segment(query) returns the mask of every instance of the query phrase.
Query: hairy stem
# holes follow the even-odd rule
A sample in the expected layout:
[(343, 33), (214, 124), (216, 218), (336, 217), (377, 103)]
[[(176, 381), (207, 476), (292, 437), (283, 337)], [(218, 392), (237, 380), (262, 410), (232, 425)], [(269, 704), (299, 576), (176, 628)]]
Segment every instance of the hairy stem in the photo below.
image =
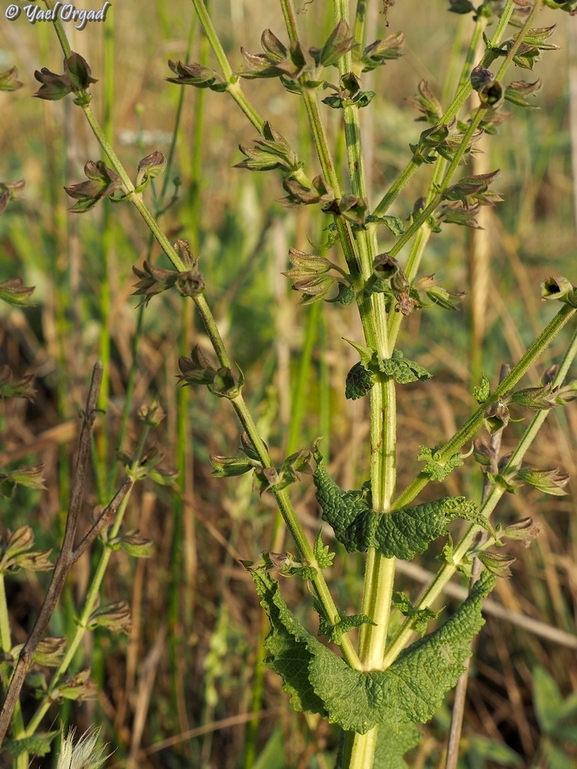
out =
[[(385, 214), (399, 194), (422, 163), (412, 158), (374, 209), (373, 214), (379, 216)], [(457, 115), (473, 91), (469, 76), (470, 72), (464, 68), (461, 77), (461, 85), (451, 103), (439, 121), (439, 125), (448, 125)], [(515, 0), (508, 0), (490, 43), (491, 47), (498, 47), (501, 41), (515, 7)], [(488, 21), (482, 17), (477, 20), (466, 58), (466, 63), (472, 58), (480, 37)]]
[[(468, 553), (479, 530), (478, 526), (472, 524), (459, 542), (455, 546), (451, 562), (444, 565), (424, 593), (416, 608), (421, 609), (430, 607), (441, 593), (447, 583), (455, 573), (458, 567)], [(542, 410), (534, 417), (508, 461), (506, 467), (500, 471), (504, 475), (519, 468), (526, 453), (536, 437), (548, 415), (548, 411)], [(405, 646), (412, 633), (412, 621), (407, 620), (403, 624), (388, 648), (385, 659), (387, 664), (391, 664)], [(564, 381), (572, 363), (577, 355), (577, 331), (575, 331), (553, 383), (554, 386), (560, 386)], [(506, 490), (499, 486), (493, 486), (486, 498), (481, 508), (481, 514), (488, 519)]]
[[(518, 363), (489, 398), (469, 419), (455, 435), (442, 447), (436, 453), (439, 462), (446, 462), (468, 442), (474, 437), (482, 424), (487, 406), (497, 402), (511, 391), (537, 359), (544, 351), (563, 327), (576, 312), (575, 308), (565, 305), (558, 312), (523, 356)], [(406, 506), (416, 498), (431, 480), (430, 476), (421, 472), (409, 486), (396, 499), (393, 506), (395, 510)]]

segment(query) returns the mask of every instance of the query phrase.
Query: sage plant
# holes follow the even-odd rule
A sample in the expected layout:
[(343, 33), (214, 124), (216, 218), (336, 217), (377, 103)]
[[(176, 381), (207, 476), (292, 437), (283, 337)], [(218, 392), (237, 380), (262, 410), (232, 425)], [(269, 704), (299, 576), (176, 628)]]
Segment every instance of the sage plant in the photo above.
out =
[[(539, 84), (506, 77), (512, 67), (531, 70), (544, 51), (554, 49), (552, 28), (539, 27), (538, 14), (545, 7), (576, 14), (577, 0), (451, 0), (437, 11), (442, 24), (446, 11), (470, 16), (471, 38), (455, 90), (445, 106), (425, 81), (413, 101), (427, 127), (407, 150), (406, 166), (375, 202), (369, 202), (360, 127), (360, 110), (373, 109), (380, 97), (362, 87), (365, 74), (400, 57), (404, 35), (396, 30), (377, 40), (366, 40), (368, 0), (359, 0), (353, 16), (347, 0), (332, 0), (333, 28), (325, 39), (306, 40), (299, 27), (293, 0), (279, 0), (286, 30), (263, 30), (259, 53), (241, 49), (243, 61), (235, 66), (228, 59), (203, 0), (191, 0), (216, 62), (215, 69), (193, 62), (169, 61), (173, 83), (216, 91), (215, 98), (232, 98), (258, 134), (251, 146), (242, 146), (241, 169), (279, 173), (288, 205), (317, 207), (326, 224), (326, 240), (316, 254), (290, 248), (288, 277), (305, 304), (328, 299), (337, 313), (340, 305), (357, 305), (365, 339), (350, 342), (360, 355), (343, 384), (349, 399), (370, 399), (370, 478), (357, 490), (343, 491), (328, 474), (321, 441), (300, 449), (275, 466), (242, 394), (249, 384), (228, 353), (210, 308), (210, 292), (186, 241), (169, 242), (144, 200), (147, 186), (166, 166), (159, 151), (141, 159), (133, 182), (104, 133), (89, 103), (94, 79), (85, 59), (71, 50), (60, 22), (54, 21), (66, 60), (62, 76), (45, 69), (35, 74), (41, 85), (37, 97), (54, 100), (73, 93), (108, 160), (87, 161), (85, 181), (65, 188), (81, 214), (106, 198), (134, 203), (174, 269), (146, 262), (135, 270), (138, 294), (146, 305), (156, 294), (174, 287), (194, 302), (215, 351), (212, 359), (198, 347), (180, 361), (180, 381), (186, 385), (205, 386), (217, 396), (230, 402), (242, 426), (241, 454), (213, 457), (214, 473), (224, 478), (252, 472), (258, 491), (273, 495), (297, 553), (263, 551), (259, 561), (244, 561), (271, 625), (266, 644), (268, 666), (278, 674), (295, 710), (318, 714), (343, 732), (337, 765), (343, 769), (405, 767), (403, 756), (420, 741), (419, 725), (427, 722), (456, 683), (471, 652), (470, 643), (482, 627), (482, 603), (500, 575), (507, 574), (512, 559), (503, 549), (507, 540), (530, 536), (534, 525), (528, 519), (503, 528), (490, 521), (502, 494), (525, 483), (555, 495), (567, 480), (555, 472), (525, 467), (522, 461), (550, 409), (574, 399), (577, 385), (564, 382), (577, 349), (575, 332), (562, 361), (535, 387), (520, 387), (523, 376), (566, 324), (575, 321), (577, 290), (568, 278), (553, 276), (542, 283), (542, 299), (560, 302), (558, 312), (495, 389), (484, 375), (471, 394), (477, 405), (467, 420), (444, 445), (420, 447), (421, 470), (405, 488), (396, 489), (396, 464), (405, 460), (396, 435), (397, 402), (406, 383), (429, 380), (430, 373), (396, 347), (404, 320), (413, 313), (455, 309), (457, 298), (422, 271), (429, 237), (452, 224), (476, 228), (479, 208), (500, 200), (492, 186), (499, 172), (465, 175), (460, 172), (482, 134), (497, 132), (504, 102), (526, 108)], [(346, 614), (334, 601), (325, 575), (336, 557), (320, 533), (310, 542), (291, 503), (290, 486), (304, 475), (312, 475), (321, 514), (347, 552), (365, 554), (364, 591), (358, 614)], [(302, 102), (316, 156), (316, 168), (307, 168), (273, 121), (261, 116), (242, 90), (243, 80), (271, 79)], [(394, 593), (396, 559), (411, 560), (448, 532), (447, 525), (457, 518), (469, 523), (465, 534), (455, 543), (449, 536), (438, 572), (417, 603)], [(482, 500), (451, 496), (419, 503), (424, 488), (444, 479), (456, 468), (478, 459), (487, 485)], [(319, 617), (318, 628), (305, 628), (282, 598), (278, 573), (307, 582)], [(440, 614), (431, 607), (456, 571), (471, 578), (474, 570), (480, 573), (461, 607), (429, 633), (426, 628)], [(537, 412), (512, 454), (501, 458), (498, 441), (478, 439), (482, 430), (495, 437), (507, 427), (511, 403)], [(400, 216), (391, 210), (412, 175), (430, 166), (433, 175), (411, 210)], [(320, 102), (341, 114), (346, 158), (345, 173), (339, 172)], [(394, 633), (389, 630), (392, 608), (398, 608), (406, 618)], [(394, 25), (393, 1), (379, 4), (385, 22)], [(331, 248), (338, 253), (333, 262), (324, 255)], [(338, 652), (318, 639), (330, 640)], [(423, 637), (410, 643), (416, 630)]]

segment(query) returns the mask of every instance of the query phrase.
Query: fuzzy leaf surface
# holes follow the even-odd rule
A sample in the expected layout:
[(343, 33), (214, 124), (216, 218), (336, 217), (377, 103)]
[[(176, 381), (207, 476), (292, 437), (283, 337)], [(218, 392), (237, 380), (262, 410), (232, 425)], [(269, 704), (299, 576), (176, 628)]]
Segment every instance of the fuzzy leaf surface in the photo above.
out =
[[(363, 552), (372, 547), (378, 548), (387, 558), (399, 558), (410, 561), (417, 553), (423, 553), (431, 542), (446, 533), (447, 523), (457, 518), (480, 522), (476, 506), (472, 503), (466, 501), (464, 497), (448, 497), (403, 509), (386, 514), (378, 513), (368, 510), (358, 517), (347, 529), (346, 540), (342, 542), (350, 553), (359, 550)], [(482, 519), (486, 527), (486, 520)]]
[(469, 520), (493, 532), (486, 518), (480, 515), (475, 504), (467, 501), (464, 497), (448, 497), (384, 514), (372, 511), (360, 491), (345, 491), (338, 486), (327, 472), (321, 454), (316, 450), (317, 467), (313, 476), (317, 491), (316, 496), (320, 506), (322, 519), (331, 525), (338, 541), (342, 543), (349, 552), (365, 551), (372, 547), (379, 549), (388, 558), (395, 557), (410, 560), (418, 553), (423, 553), (431, 542), (446, 533), (447, 523), (458, 518)]
[(387, 375), (392, 377), (397, 383), (402, 384), (418, 381), (422, 381), (430, 379), (432, 375), (423, 367), (419, 364), (415, 362), (405, 358), (402, 352), (395, 350), (390, 359), (380, 359), (378, 364), (381, 371)]
[(391, 729), (380, 728), (377, 740), (377, 745), (374, 758), (373, 769), (409, 769), (408, 764), (403, 760), (403, 756), (420, 742), (422, 736), (417, 727), (413, 724), (409, 724), (400, 728), (398, 732), (395, 732)]
[(384, 724), (396, 731), (410, 724), (427, 722), (442, 702), (445, 693), (453, 687), (463, 670), (463, 663), (471, 654), (469, 645), (484, 623), (481, 613), (482, 600), (495, 585), (495, 577), (485, 572), (473, 588), (469, 597), (451, 618), (432, 633), (408, 647), (386, 671), (360, 672), (349, 667), (346, 662), (308, 633), (294, 617), (282, 599), (278, 583), (263, 570), (252, 570), (251, 575), (271, 624), (271, 630), (264, 644), (269, 654), (266, 663), (283, 678), (283, 689), (290, 694), (295, 710), (319, 713), (345, 730), (364, 734), (378, 724)]
[(422, 472), (427, 474), (433, 481), (443, 481), (455, 469), (463, 465), (463, 459), (461, 454), (457, 453), (445, 461), (441, 462), (437, 456), (437, 447), (432, 449), (421, 445), (418, 460), (426, 462)]
[(368, 509), (366, 503), (362, 501), (358, 492), (345, 492), (328, 474), (323, 457), (317, 449), (315, 456), (317, 466), (313, 475), (314, 482), (317, 490), (316, 497), (322, 512), (322, 518), (331, 525), (338, 541), (343, 543), (347, 536), (347, 530), (357, 517), (364, 514)]

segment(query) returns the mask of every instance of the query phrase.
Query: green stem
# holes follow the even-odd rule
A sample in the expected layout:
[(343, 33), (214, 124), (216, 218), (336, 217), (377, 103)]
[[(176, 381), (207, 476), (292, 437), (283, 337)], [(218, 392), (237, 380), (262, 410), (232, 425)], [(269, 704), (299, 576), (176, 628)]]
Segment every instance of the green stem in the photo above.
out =
[(365, 36), (367, 17), (368, 0), (357, 0), (357, 5), (355, 13), (354, 36), (355, 41), (362, 49), (365, 45)]
[(296, 381), (291, 398), (290, 418), (286, 452), (288, 456), (297, 450), (301, 435), (301, 429), (304, 419), (307, 402), (306, 388), (311, 376), (311, 362), (320, 320), (321, 302), (316, 302), (310, 309), (307, 317), (304, 343), (300, 354)]
[(238, 75), (235, 75), (217, 35), (203, 0), (192, 0), (198, 18), (217, 60), (227, 85), (227, 91), (238, 105), (245, 115), (257, 130), (261, 133), (265, 122), (247, 98), (241, 88)]
[[(414, 241), (404, 269), (409, 282), (412, 283), (416, 278), (425, 249), (431, 235), (431, 229), (425, 225), (419, 230)], [(469, 81), (471, 68), (481, 36), (486, 26), (487, 20), (483, 15), (475, 24), (473, 35), (467, 50), (464, 63), (461, 70), (456, 90), (458, 94)], [(426, 204), (430, 203), (443, 179), (447, 161), (439, 155), (436, 162), (426, 198)], [(394, 312), (389, 315), (388, 322), (389, 341), (391, 349), (394, 349), (403, 318), (402, 312)], [(447, 82), (446, 90), (449, 94), (454, 88), (452, 83)], [(454, 53), (458, 52), (456, 39)], [(443, 120), (446, 121), (448, 112), (444, 114)], [(454, 99), (453, 104), (457, 104)]]
[[(65, 59), (68, 59), (72, 54), (72, 50), (68, 41), (67, 36), (58, 14), (53, 20), (53, 24), (62, 49)], [(53, 3), (52, 0), (44, 0), (45, 4), (50, 11), (53, 7)]]
[[(489, 398), (469, 419), (463, 426), (436, 454), (439, 462), (446, 462), (453, 456), (470, 440), (474, 437), (482, 424), (487, 406), (498, 401), (509, 393), (544, 351), (567, 322), (576, 312), (575, 308), (565, 305), (558, 312), (508, 375)], [(394, 510), (404, 507), (414, 500), (430, 481), (430, 476), (421, 472), (415, 479), (395, 501), (393, 505)]]
[[(129, 197), (147, 224), (158, 243), (178, 270), (185, 271), (186, 267), (168, 240), (144, 202), (140, 193), (134, 192), (134, 187), (118, 157), (105, 136), (89, 105), (84, 105), (83, 110), (95, 136), (118, 174)], [(329, 620), (335, 624), (341, 620), (310, 545), (286, 491), (273, 492), (281, 513), (289, 530), (295, 539), (301, 558), (316, 569), (316, 575), (312, 583)], [(221, 366), (231, 368), (231, 362), (209, 307), (203, 295), (197, 295), (194, 299), (195, 304), (201, 315), (212, 344)], [(240, 420), (251, 440), (264, 467), (271, 467), (271, 462), (267, 449), (258, 432), (242, 396), (230, 399)], [(360, 663), (349, 637), (343, 636), (341, 647), (346, 660), (353, 667), (360, 668)], [(201, 21), (210, 21), (203, 4), (198, 0), (193, 0), (198, 13), (200, 7), (204, 13), (199, 13)]]
[[(322, 119), (320, 113), (316, 88), (311, 88), (308, 83), (308, 76), (302, 76), (299, 81), (301, 86), (303, 102), (313, 136), (313, 140), (325, 181), (332, 189), (337, 200), (341, 198), (342, 194), (338, 177), (329, 147)], [(351, 275), (355, 276), (359, 270), (359, 261), (355, 242), (350, 225), (340, 216), (335, 216), (335, 222), (339, 235), (342, 249)], [(296, 18), (291, 0), (281, 0), (284, 15), (288, 33), (291, 41), (299, 41)]]
[(424, 225), (440, 203), (453, 175), (460, 163), (475, 132), (482, 120), (488, 108), (482, 105), (477, 110), (444, 176), (440, 184), (437, 193), (414, 220), (405, 233), (401, 236), (390, 250), (389, 253), (393, 258), (397, 255), (419, 229)]
[(291, 0), (280, 0), (280, 3), (287, 31), (291, 42), (298, 42), (299, 38), (298, 28), (297, 24), (295, 11)]
[(309, 123), (313, 136), (313, 140), (325, 179), (327, 183), (333, 190), (336, 198), (340, 199), (342, 195), (338, 178), (329, 148), (323, 122), (321, 118), (317, 98), (317, 91), (307, 86), (306, 81), (302, 83), (302, 96)]
[[(321, 119), (317, 98), (317, 92), (307, 87), (306, 83), (302, 83), (302, 91), (303, 101), (313, 136), (313, 140), (326, 183), (333, 189), (336, 198), (340, 199), (342, 195), (338, 178), (329, 148), (323, 123)], [(335, 216), (334, 220), (339, 234), (341, 246), (351, 275), (356, 276), (359, 271), (360, 258), (358, 257), (357, 248), (350, 225), (340, 216)]]
[[(0, 650), (8, 655), (12, 647), (12, 643), (8, 608), (6, 595), (4, 574), (0, 572)], [(20, 702), (18, 699), (12, 715), (11, 728), (11, 733), (13, 738), (23, 737), (24, 733), (24, 724)], [(29, 754), (25, 752), (21, 761), (17, 762), (15, 769), (27, 769), (29, 758)], [(7, 684), (4, 688), (7, 688)]]
[[(415, 219), (411, 225), (390, 250), (390, 255), (394, 257), (399, 253), (404, 246), (428, 219), (440, 203), (453, 175), (461, 161), (474, 134), (489, 107), (482, 105), (477, 109), (461, 142), (438, 189), (438, 193)], [(497, 80), (501, 79), (522, 44), (525, 33), (529, 30), (535, 16), (541, 9), (543, 0), (537, 0), (516, 39), (507, 54), (496, 75)]]
[[(371, 425), (371, 475), (372, 509), (385, 514), (389, 511), (396, 483), (396, 394), (394, 380), (383, 377), (372, 387), (370, 401)], [(359, 656), (364, 670), (381, 669), (387, 639), (395, 571), (395, 559), (385, 558), (378, 550), (370, 548), (367, 555), (361, 612), (371, 618), (375, 624), (365, 624), (359, 630)], [(345, 107), (344, 112), (345, 145), (352, 191), (355, 196), (365, 200), (367, 196), (361, 137), (359, 111), (357, 107)], [(381, 357), (388, 358), (391, 353), (383, 296), (372, 295), (368, 302), (360, 292), (358, 304), (366, 342), (375, 348)], [(362, 769), (373, 765), (378, 732), (376, 728), (364, 735), (356, 734), (345, 735), (342, 767), (350, 769)], [(361, 277), (365, 280), (371, 275), (377, 250), (376, 230), (372, 229), (355, 232)], [(348, 21), (349, 11), (348, 0), (334, 0), (335, 22)], [(341, 77), (352, 69), (352, 58), (349, 52), (339, 60), (339, 73)]]
[[(335, 624), (340, 622), (340, 616), (318, 564), (316, 557), (293, 507), (286, 489), (279, 490), (271, 489), (283, 519), (296, 545), (299, 556), (302, 561), (315, 568), (316, 574), (311, 580), (316, 593), (329, 621)], [(272, 467), (272, 462), (266, 446), (261, 438), (257, 427), (242, 395), (230, 399), (240, 422), (249, 437), (263, 467), (268, 468)], [(227, 368), (231, 368), (231, 362), (212, 313), (203, 295), (198, 295), (194, 300), (221, 366)], [(341, 649), (348, 664), (360, 670), (360, 663), (350, 639), (344, 634), (341, 644)]]
[[(405, 268), (405, 273), (409, 282), (412, 283), (416, 276), (426, 247), (431, 235), (431, 229), (425, 224), (418, 232), (412, 245), (411, 250)], [(389, 314), (388, 323), (389, 341), (391, 350), (395, 348), (398, 336), (404, 316), (399, 312), (394, 312)], [(435, 172), (438, 167), (442, 174), (442, 165), (435, 166)]]
[[(412, 158), (381, 200), (374, 209), (373, 214), (380, 217), (385, 214), (399, 194), (421, 164)], [(472, 87), (469, 76), (470, 72), (466, 72), (464, 67), (460, 81), (461, 85), (451, 103), (439, 121), (439, 125), (448, 125), (457, 115), (472, 92)], [(514, 0), (508, 0), (490, 43), (491, 47), (498, 47), (515, 7)], [(466, 62), (472, 60), (481, 35), (487, 23), (486, 19), (481, 17), (476, 22), (471, 42), (466, 57)]]
[[(78, 621), (78, 626), (73, 638), (67, 648), (65, 654), (53, 676), (43, 701), (31, 719), (25, 731), (25, 736), (32, 736), (39, 727), (44, 716), (52, 704), (51, 696), (58, 687), (67, 671), (88, 629), (88, 624), (90, 617), (97, 605), (102, 584), (110, 558), (113, 552), (110, 546), (105, 546), (86, 596), (83, 609)], [(117, 537), (133, 487), (133, 485), (124, 498), (108, 535), (109, 540)], [(147, 433), (148, 429), (145, 425), (136, 455), (135, 464), (139, 460), (143, 445), (142, 436)]]
[(2, 572), (0, 575), (0, 647), (2, 652), (8, 653), (12, 647), (10, 627), (9, 616), (6, 596), (4, 575)]
[[(419, 610), (430, 607), (441, 593), (446, 585), (469, 552), (480, 527), (472, 524), (454, 549), (451, 562), (444, 565), (426, 590), (416, 606)], [(519, 468), (525, 455), (542, 427), (549, 414), (549, 410), (542, 410), (536, 414), (521, 439), (519, 443), (501, 472), (505, 476)], [(387, 650), (385, 657), (386, 666), (390, 665), (406, 645), (413, 631), (412, 626), (412, 621), (406, 620), (401, 627)], [(553, 386), (557, 387), (562, 385), (577, 354), (577, 329), (573, 335), (562, 362), (553, 382)], [(480, 512), (486, 519), (490, 517), (506, 490), (500, 486), (493, 486), (485, 501), (481, 507)]]

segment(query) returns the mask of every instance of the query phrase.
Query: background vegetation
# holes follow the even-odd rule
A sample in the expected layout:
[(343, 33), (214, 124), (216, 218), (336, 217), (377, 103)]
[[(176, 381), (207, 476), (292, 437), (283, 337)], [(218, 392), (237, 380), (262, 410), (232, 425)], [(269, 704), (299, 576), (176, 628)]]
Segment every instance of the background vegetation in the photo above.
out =
[[(0, 360), (20, 375), (34, 373), (35, 400), (13, 399), (1, 404), (1, 466), (44, 464), (45, 491), (18, 487), (12, 497), (0, 500), (2, 533), (26, 524), (33, 527), (39, 549), (59, 548), (79, 424), (92, 365), (101, 357), (105, 367), (102, 407), (95, 434), (94, 470), (82, 512), (87, 525), (95, 505), (107, 503), (117, 475), (116, 451), (132, 452), (141, 432), (137, 409), (158, 399), (167, 416), (147, 441), (163, 450), (162, 468), (181, 471), (172, 485), (141, 484), (131, 498), (125, 525), (155, 543), (152, 558), (135, 560), (122, 550), (113, 555), (102, 589), (102, 602), (129, 601), (133, 621), (127, 635), (99, 629), (85, 638), (72, 666), (78, 672), (90, 661), (97, 690), (93, 700), (51, 709), (43, 724), (48, 730), (62, 719), (83, 728), (103, 723), (103, 736), (115, 749), (108, 766), (277, 768), (331, 767), (335, 739), (325, 724), (292, 713), (276, 679), (262, 670), (260, 641), (267, 629), (250, 580), (238, 559), (258, 560), (261, 548), (283, 549), (269, 500), (252, 492), (249, 482), (212, 479), (208, 454), (229, 454), (241, 433), (227, 405), (203, 390), (177, 389), (178, 357), (206, 340), (198, 321), (168, 292), (137, 311), (132, 266), (160, 254), (135, 212), (124, 206), (101, 206), (81, 218), (69, 213), (64, 186), (81, 180), (86, 159), (101, 160), (99, 149), (70, 99), (55, 103), (33, 100), (35, 68), (61, 72), (62, 57), (51, 24), (0, 18), (0, 71), (16, 64), (24, 88), (0, 95), (0, 179), (26, 179), (26, 188), (0, 219), (0, 281), (19, 275), (35, 289), (33, 309), (0, 308)], [(323, 434), (333, 473), (345, 489), (367, 476), (365, 404), (344, 399), (344, 378), (357, 356), (341, 338), (361, 339), (354, 310), (321, 303), (301, 310), (286, 278), (288, 246), (304, 249), (322, 238), (321, 224), (304, 209), (286, 209), (278, 179), (233, 168), (256, 133), (225, 95), (169, 85), (167, 60), (204, 61), (209, 56), (186, 0), (125, 0), (113, 3), (105, 22), (76, 32), (67, 24), (72, 47), (88, 60), (96, 79), (94, 107), (127, 168), (155, 149), (173, 158), (169, 173), (155, 182), (155, 207), (171, 240), (184, 237), (201, 257), (200, 265), (221, 331), (246, 377), (248, 398), (277, 460)], [(400, 403), (400, 484), (414, 476), (419, 444), (443, 443), (469, 415), (471, 390), (482, 370), (494, 382), (500, 372), (483, 368), (483, 361), (514, 362), (553, 312), (539, 300), (539, 283), (548, 276), (562, 274), (575, 281), (575, 174), (577, 92), (577, 60), (572, 61), (575, 18), (543, 11), (539, 24), (559, 24), (554, 41), (562, 50), (547, 55), (534, 73), (545, 81), (534, 110), (515, 110), (475, 162), (502, 170), (497, 186), (504, 198), (474, 237), (454, 226), (431, 238), (424, 267), (453, 291), (468, 291), (460, 312), (413, 313), (406, 334), (424, 324), (418, 345), (404, 351), (434, 373), (433, 384), (407, 386)], [(534, 465), (560, 468), (572, 476), (567, 497), (545, 497), (536, 491), (506, 497), (497, 514), (500, 523), (531, 516), (541, 524), (541, 534), (528, 550), (519, 547), (512, 579), (499, 581), (493, 598), (506, 612), (489, 619), (479, 639), (465, 720), (462, 767), (529, 766), (557, 769), (577, 766), (576, 740), (556, 727), (555, 700), (577, 691), (577, 509), (577, 411), (574, 406), (552, 414), (533, 451)], [(445, 0), (404, 0), (389, 10), (390, 31), (405, 32), (404, 58), (376, 71), (370, 87), (377, 92), (376, 108), (363, 111), (367, 158), (375, 200), (408, 159), (407, 145), (423, 130), (408, 99), (425, 78), (440, 97), (447, 70), (459, 60), (460, 42), (469, 18), (446, 13)], [(240, 45), (258, 51), (262, 29), (283, 30), (276, 4), (233, 0), (214, 4), (212, 14), (234, 66), (241, 67)], [(266, 81), (245, 85), (252, 99), (308, 161), (312, 153), (295, 98), (283, 97)], [(47, 575), (21, 572), (7, 581), (14, 639), (24, 642), (41, 601)], [(77, 563), (51, 627), (51, 635), (70, 635), (94, 565), (87, 554)], [(412, 767), (440, 766), (451, 701), (446, 702), (412, 761)], [(362, 586), (356, 557), (348, 556), (332, 574), (334, 590), (357, 596)], [(333, 26), (322, 4), (303, 3), (299, 19), (314, 44), (316, 30)], [(312, 538), (319, 524), (310, 482), (295, 501)], [(405, 189), (393, 212), (405, 219), (425, 187), (421, 176)], [(465, 468), (445, 480), (446, 494), (462, 494), (479, 482)], [(420, 572), (407, 568), (399, 588), (417, 596)], [(567, 337), (562, 335), (532, 380), (559, 354)], [(375, 37), (384, 36), (383, 16), (374, 15)], [(291, 582), (293, 605), (309, 605)], [(428, 552), (421, 567), (434, 566), (435, 552)], [(35, 711), (34, 701), (24, 699), (24, 714)], [(517, 613), (537, 622), (521, 627)]]

